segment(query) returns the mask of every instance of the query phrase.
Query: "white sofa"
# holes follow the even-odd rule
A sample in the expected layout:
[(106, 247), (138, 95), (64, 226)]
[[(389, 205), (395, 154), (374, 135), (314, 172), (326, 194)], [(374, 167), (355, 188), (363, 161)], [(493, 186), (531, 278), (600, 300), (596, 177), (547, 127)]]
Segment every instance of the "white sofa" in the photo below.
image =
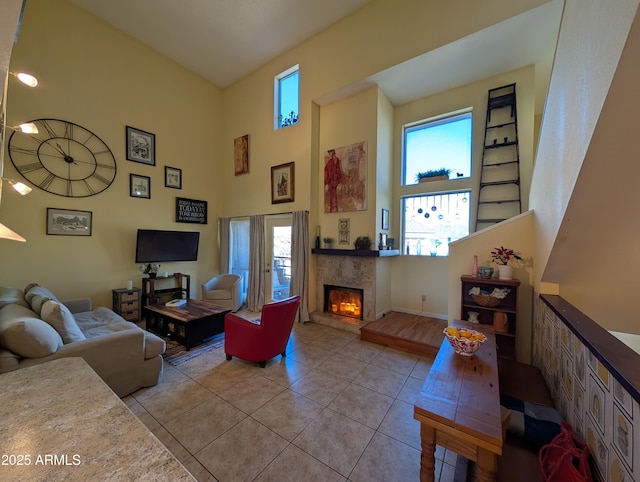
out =
[(234, 274), (220, 274), (213, 277), (201, 285), (202, 293), (202, 299), (211, 303), (227, 307), (236, 312), (243, 304), (241, 289), (241, 276)]
[(163, 369), (162, 355), (166, 347), (164, 340), (125, 320), (108, 308), (100, 307), (93, 310), (90, 298), (83, 298), (61, 302), (47, 289), (36, 284), (29, 284), (24, 291), (14, 288), (0, 287), (0, 374), (62, 357), (82, 357), (119, 397), (123, 397), (143, 387), (153, 386), (161, 380)]

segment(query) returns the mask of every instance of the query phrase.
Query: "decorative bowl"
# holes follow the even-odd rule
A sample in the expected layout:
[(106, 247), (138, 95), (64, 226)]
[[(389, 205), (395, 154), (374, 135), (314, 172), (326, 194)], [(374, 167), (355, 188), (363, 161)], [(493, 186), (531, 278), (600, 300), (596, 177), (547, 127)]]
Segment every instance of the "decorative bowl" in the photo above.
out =
[(482, 345), (486, 340), (486, 336), (480, 332), (472, 329), (464, 328), (449, 327), (444, 328), (443, 333), (453, 348), (455, 353), (464, 356), (472, 356)]

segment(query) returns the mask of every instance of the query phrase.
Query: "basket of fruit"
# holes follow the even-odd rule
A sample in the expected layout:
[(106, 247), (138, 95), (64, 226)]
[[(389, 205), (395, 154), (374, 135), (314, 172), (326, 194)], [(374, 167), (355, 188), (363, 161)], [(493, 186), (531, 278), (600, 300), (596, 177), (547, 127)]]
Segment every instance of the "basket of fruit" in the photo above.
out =
[(464, 356), (470, 356), (474, 354), (486, 340), (486, 336), (478, 331), (466, 328), (460, 328), (452, 326), (448, 326), (442, 331), (453, 348), (455, 353)]

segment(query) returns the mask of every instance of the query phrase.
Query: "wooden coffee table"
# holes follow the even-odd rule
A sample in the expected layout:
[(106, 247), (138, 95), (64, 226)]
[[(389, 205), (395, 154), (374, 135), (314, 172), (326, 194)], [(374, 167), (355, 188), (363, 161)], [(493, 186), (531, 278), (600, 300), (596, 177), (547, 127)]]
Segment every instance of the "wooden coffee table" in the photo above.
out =
[(169, 337), (184, 345), (188, 350), (210, 337), (223, 332), (224, 328), (224, 315), (232, 309), (200, 300), (188, 299), (186, 305), (179, 307), (170, 307), (160, 304), (146, 305), (146, 329), (161, 336)]

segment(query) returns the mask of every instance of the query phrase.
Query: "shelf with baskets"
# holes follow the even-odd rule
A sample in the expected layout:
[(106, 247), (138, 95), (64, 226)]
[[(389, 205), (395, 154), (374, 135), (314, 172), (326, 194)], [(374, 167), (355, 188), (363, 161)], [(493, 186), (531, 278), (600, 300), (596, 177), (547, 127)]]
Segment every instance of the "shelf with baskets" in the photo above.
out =
[[(520, 280), (502, 280), (495, 278), (483, 278), (465, 275), (461, 277), (462, 288), (461, 293), (461, 319), (467, 321), (472, 317), (471, 313), (477, 313), (478, 323), (494, 326), (498, 354), (500, 358), (516, 359), (518, 306), (518, 289), (520, 285)], [(495, 288), (509, 290), (503, 299), (486, 296), (485, 293), (492, 293)], [(478, 288), (483, 295), (473, 295), (469, 293), (474, 288)]]

